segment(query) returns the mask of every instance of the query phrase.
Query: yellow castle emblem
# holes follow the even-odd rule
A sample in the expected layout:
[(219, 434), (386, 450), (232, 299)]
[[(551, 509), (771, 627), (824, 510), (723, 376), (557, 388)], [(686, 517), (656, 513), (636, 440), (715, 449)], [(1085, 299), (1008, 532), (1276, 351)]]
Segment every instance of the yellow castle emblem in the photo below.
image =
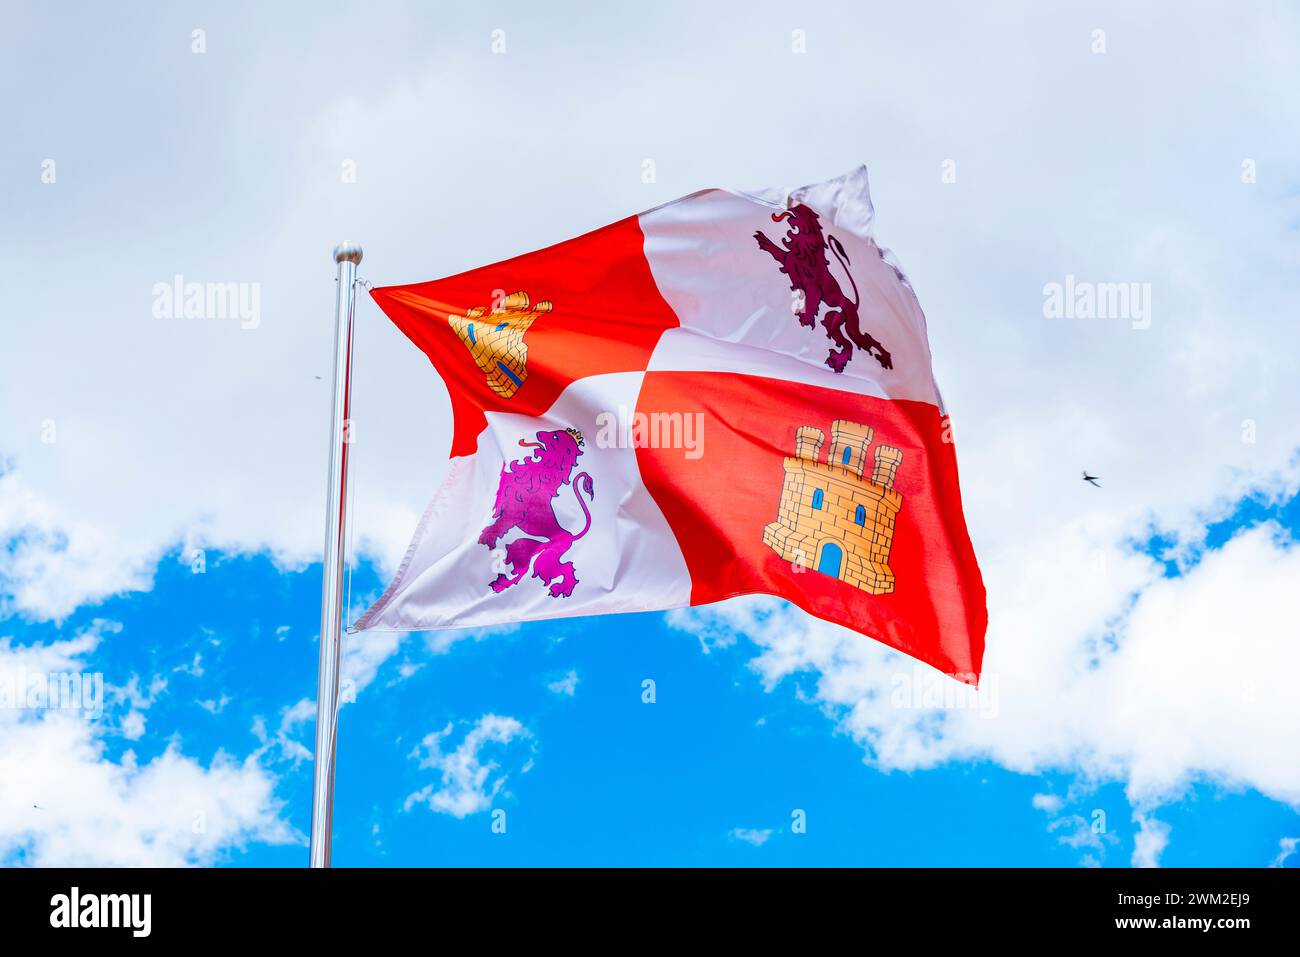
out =
[(488, 386), (498, 395), (508, 399), (516, 393), (527, 377), (527, 346), (524, 335), (536, 319), (552, 310), (552, 303), (547, 299), (530, 306), (529, 296), (522, 291), (507, 295), (491, 312), (483, 308), (471, 308), (464, 316), (448, 315), (448, 321), (452, 329), (466, 346), (476, 364), (486, 374)]
[(893, 486), (903, 455), (898, 448), (882, 445), (875, 449), (870, 478), (864, 476), (868, 452), (874, 432), (871, 427), (842, 419), (832, 422), (830, 447), (825, 462), (819, 460), (825, 436), (820, 429), (802, 425), (795, 434), (795, 455), (784, 459), (785, 475), (777, 520), (764, 528), (762, 540), (782, 558), (804, 568), (815, 569), (874, 595), (893, 592), (896, 583), (889, 562), (896, 517), (903, 499)]

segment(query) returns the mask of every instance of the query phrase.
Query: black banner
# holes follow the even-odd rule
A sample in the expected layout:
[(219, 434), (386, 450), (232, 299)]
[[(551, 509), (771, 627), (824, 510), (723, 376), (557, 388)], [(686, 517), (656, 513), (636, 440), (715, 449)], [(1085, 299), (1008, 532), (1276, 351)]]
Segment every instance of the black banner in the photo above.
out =
[(1295, 870), (395, 870), (46, 870), (0, 871), (0, 910), (7, 944), (25, 940), (107, 943), (339, 943), (413, 932), (433, 946), (437, 935), (469, 933), (484, 944), (577, 940), (613, 930), (610, 945), (642, 935), (662, 942), (666, 934), (771, 944), (778, 940), (807, 941), (809, 934), (850, 933), (866, 942), (878, 934), (902, 934), (914, 944), (944, 945), (1040, 932), (1057, 941), (1126, 936), (1184, 942), (1195, 935), (1229, 945), (1293, 930), (1300, 885)]

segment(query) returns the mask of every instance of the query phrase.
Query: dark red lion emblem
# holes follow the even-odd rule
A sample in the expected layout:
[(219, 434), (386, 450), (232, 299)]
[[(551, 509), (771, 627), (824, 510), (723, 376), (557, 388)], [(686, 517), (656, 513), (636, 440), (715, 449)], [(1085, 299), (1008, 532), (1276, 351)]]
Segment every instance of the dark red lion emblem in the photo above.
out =
[[(788, 231), (780, 247), (759, 230), (754, 235), (760, 248), (777, 260), (781, 272), (789, 277), (791, 290), (799, 294), (801, 301), (797, 314), (801, 325), (812, 328), (823, 302), (828, 309), (822, 320), (828, 338), (838, 347), (830, 351), (825, 363), (836, 373), (842, 373), (852, 356), (855, 345), (875, 357), (884, 370), (893, 368), (890, 353), (874, 338), (862, 330), (858, 309), (860, 297), (849, 267), (848, 257), (838, 239), (823, 234), (817, 213), (806, 205), (796, 204), (786, 211), (770, 216), (775, 223), (789, 219)], [(853, 286), (854, 300), (845, 297), (839, 283), (830, 270), (827, 254), (828, 245), (835, 254)]]
[(559, 524), (552, 504), (562, 486), (570, 484), (570, 477), (582, 452), (583, 437), (576, 429), (536, 432), (536, 441), (519, 440), (519, 445), (534, 448), (532, 455), (502, 467), (493, 513), (494, 520), (482, 532), (477, 541), (491, 549), (514, 528), (524, 534), (506, 545), (504, 559), (513, 574), (500, 573), (489, 585), (498, 594), (521, 581), (529, 570), (548, 587), (552, 597), (569, 597), (578, 582), (573, 563), (564, 561), (564, 553), (591, 528), (591, 514), (579, 489), (591, 500), (595, 498), (593, 479), (584, 471), (573, 477), (574, 494), (586, 517), (584, 527), (576, 534), (570, 533)]

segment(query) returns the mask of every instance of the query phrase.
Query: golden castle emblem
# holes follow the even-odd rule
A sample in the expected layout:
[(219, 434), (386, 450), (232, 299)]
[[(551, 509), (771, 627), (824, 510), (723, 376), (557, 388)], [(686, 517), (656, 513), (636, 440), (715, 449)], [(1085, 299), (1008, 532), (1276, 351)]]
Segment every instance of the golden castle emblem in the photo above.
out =
[(552, 303), (546, 299), (530, 307), (529, 295), (521, 291), (507, 296), (490, 312), (483, 308), (471, 308), (464, 316), (448, 315), (448, 321), (452, 329), (466, 346), (476, 364), (486, 375), (489, 388), (503, 398), (511, 398), (527, 378), (527, 346), (524, 335), (536, 319), (552, 310)]
[(795, 434), (795, 455), (784, 459), (785, 476), (777, 520), (764, 528), (762, 541), (788, 562), (832, 576), (871, 594), (892, 593), (896, 582), (889, 562), (896, 517), (903, 499), (893, 486), (903, 455), (899, 449), (881, 444), (875, 450), (869, 479), (864, 474), (868, 451), (875, 431), (871, 427), (841, 419), (832, 422), (830, 447), (824, 462), (819, 459), (826, 435), (819, 429), (802, 425)]

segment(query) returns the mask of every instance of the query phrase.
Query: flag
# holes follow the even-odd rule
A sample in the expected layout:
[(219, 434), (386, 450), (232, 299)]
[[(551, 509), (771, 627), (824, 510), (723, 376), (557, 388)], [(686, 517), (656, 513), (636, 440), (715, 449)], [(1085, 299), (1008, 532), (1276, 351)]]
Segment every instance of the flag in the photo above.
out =
[(357, 629), (424, 630), (697, 606), (748, 593), (780, 596), (819, 618), (848, 627), (974, 685), (978, 681), (987, 616), (983, 583), (965, 527), (952, 436), (933, 375), (924, 317), (907, 278), (873, 239), (866, 169), (790, 192), (705, 190), (536, 252), (440, 280), (371, 289), (379, 308), (428, 356), (449, 391), (453, 420), (450, 465), (390, 586), (357, 623)]

